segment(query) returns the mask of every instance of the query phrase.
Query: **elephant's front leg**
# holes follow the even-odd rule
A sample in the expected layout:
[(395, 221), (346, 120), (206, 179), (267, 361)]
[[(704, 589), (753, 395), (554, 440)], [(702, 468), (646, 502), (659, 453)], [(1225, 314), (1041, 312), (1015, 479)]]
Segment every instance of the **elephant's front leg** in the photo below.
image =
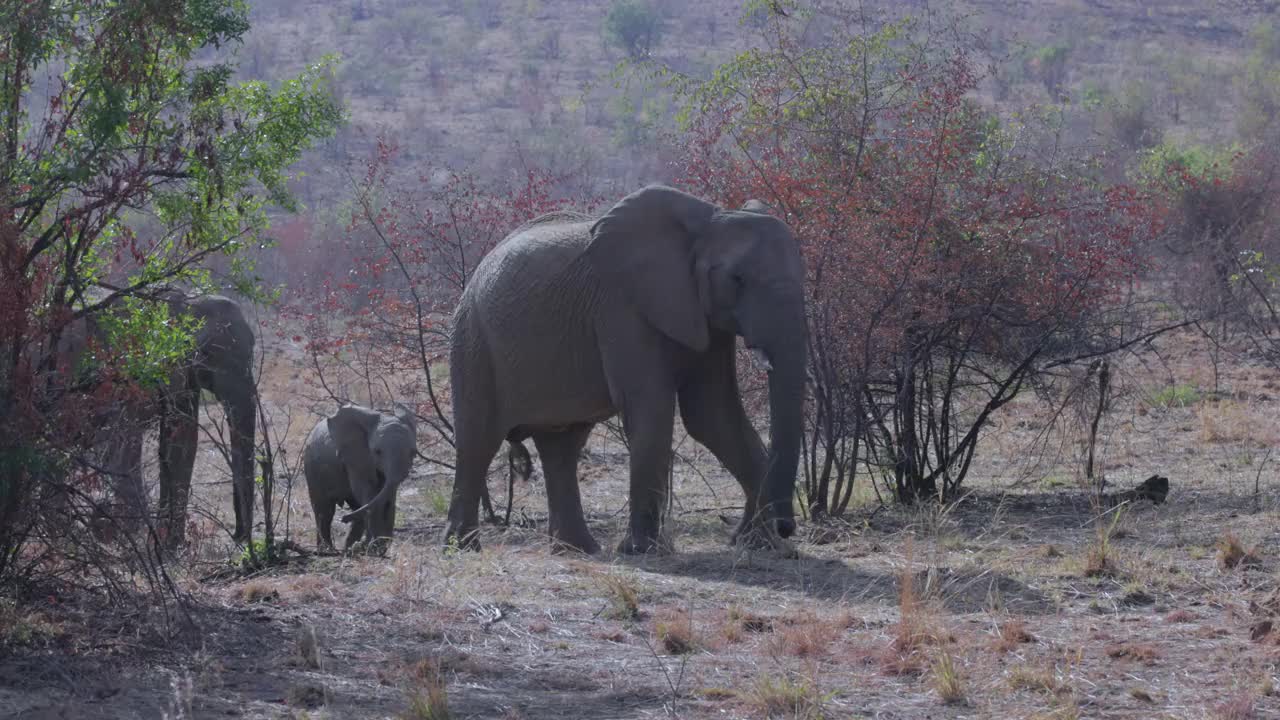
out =
[(684, 425), (691, 437), (710, 450), (741, 486), (744, 493), (744, 510), (742, 519), (732, 535), (732, 543), (755, 547), (773, 547), (779, 539), (772, 537), (759, 511), (759, 502), (767, 461), (766, 451), (742, 404), (737, 386), (733, 342), (731, 338), (728, 343), (714, 349), (704, 357), (700, 366), (689, 378), (679, 392), (679, 406)]
[(672, 452), (671, 448), (673, 431), (674, 393), (654, 394), (644, 397), (644, 406), (624, 412), (624, 423), (630, 449), (630, 525), (628, 534), (618, 547), (621, 554), (636, 554), (654, 552), (669, 552), (672, 548), (662, 540), (662, 521), (669, 490)]
[(198, 441), (198, 388), (192, 379), (163, 397), (159, 439), (160, 511), (166, 547), (173, 548), (184, 543), (191, 482)]

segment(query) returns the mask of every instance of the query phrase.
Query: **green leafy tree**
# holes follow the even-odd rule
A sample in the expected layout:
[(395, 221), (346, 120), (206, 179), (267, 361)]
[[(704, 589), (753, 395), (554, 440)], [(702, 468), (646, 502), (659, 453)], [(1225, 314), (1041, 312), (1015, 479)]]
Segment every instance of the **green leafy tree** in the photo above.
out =
[(1034, 52), (1028, 61), (1028, 66), (1031, 72), (1040, 79), (1050, 97), (1056, 101), (1061, 97), (1066, 83), (1068, 72), (1068, 62), (1071, 52), (1071, 46), (1056, 43), (1045, 46)]
[(648, 56), (660, 42), (664, 29), (663, 19), (659, 12), (649, 3), (644, 0), (616, 0), (609, 9), (604, 22), (604, 32), (607, 42), (623, 50), (633, 58), (639, 59)]
[[(83, 461), (103, 418), (138, 398), (140, 385), (156, 380), (189, 346), (190, 324), (175, 323), (149, 299), (167, 285), (211, 288), (210, 265), (216, 259), (238, 291), (253, 298), (263, 294), (242, 251), (266, 243), (269, 207), (293, 210), (289, 168), (314, 141), (334, 133), (344, 113), (328, 89), (332, 60), (325, 60), (273, 88), (261, 82), (233, 83), (234, 60), (228, 57), (249, 31), (248, 8), (243, 0), (34, 0), (5, 3), (0, 29), (0, 577), (23, 564), (22, 542), (43, 532), (37, 498), (53, 469), (91, 488), (95, 471)], [(75, 383), (66, 341), (88, 322), (105, 328), (109, 342), (93, 350), (98, 371), (93, 384)]]
[(1236, 77), (1242, 104), (1237, 121), (1237, 130), (1242, 139), (1249, 141), (1274, 141), (1277, 124), (1276, 118), (1280, 115), (1280, 29), (1270, 22), (1264, 22), (1255, 27), (1250, 34), (1251, 48), (1241, 73)]

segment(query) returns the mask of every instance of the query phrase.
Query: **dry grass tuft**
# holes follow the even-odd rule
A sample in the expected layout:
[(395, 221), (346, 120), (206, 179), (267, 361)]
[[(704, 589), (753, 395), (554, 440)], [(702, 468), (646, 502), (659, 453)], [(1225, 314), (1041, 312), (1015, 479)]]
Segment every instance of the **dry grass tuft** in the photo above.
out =
[(1149, 692), (1142, 688), (1138, 687), (1131, 687), (1128, 691), (1129, 695), (1135, 699), (1147, 703), (1154, 703), (1155, 701)]
[(1094, 539), (1087, 548), (1083, 571), (1084, 577), (1111, 577), (1117, 575), (1119, 570), (1115, 560), (1111, 542), (1118, 534), (1118, 530), (1121, 521), (1125, 515), (1125, 510), (1122, 508), (1112, 513), (1111, 521), (1105, 525), (1098, 521)]
[(997, 626), (994, 648), (1001, 652), (1009, 652), (1021, 644), (1032, 643), (1036, 642), (1036, 638), (1027, 630), (1024, 622), (1017, 619), (1011, 619)]
[(310, 669), (321, 669), (320, 642), (315, 626), (309, 624), (304, 624), (299, 629), (294, 641), (293, 652), (291, 659), (291, 664)]
[(318, 575), (301, 575), (292, 579), (286, 587), (287, 593), (291, 600), (300, 603), (313, 603), (326, 600), (334, 600), (335, 596), (332, 590), (333, 582), (329, 577)]
[(664, 611), (655, 622), (655, 635), (661, 646), (668, 654), (677, 655), (687, 654), (693, 652), (697, 646), (690, 614), (683, 610)]
[(407, 691), (408, 706), (401, 720), (450, 720), (452, 716), (448, 706), (448, 697), (439, 662), (425, 659), (415, 665), (411, 684)]
[(20, 610), (17, 604), (8, 600), (0, 600), (0, 648), (26, 648), (46, 645), (65, 634), (64, 630), (56, 624), (48, 620), (40, 612), (28, 612)]
[(722, 687), (704, 687), (693, 690), (694, 695), (703, 699), (712, 701), (721, 700), (729, 700), (738, 697), (738, 693), (731, 689)]
[(1216, 543), (1218, 562), (1221, 568), (1228, 570), (1246, 566), (1259, 564), (1258, 550), (1256, 547), (1246, 551), (1240, 539), (1233, 533), (1229, 531)]
[(1153, 645), (1137, 643), (1119, 643), (1106, 647), (1106, 655), (1113, 659), (1127, 659), (1149, 665), (1154, 663), (1161, 655)]
[(1012, 689), (1029, 691), (1052, 696), (1061, 696), (1070, 694), (1073, 690), (1053, 668), (1038, 668), (1027, 666), (1018, 666), (1011, 669), (1008, 676), (1008, 683)]
[(598, 639), (613, 643), (622, 644), (626, 643), (627, 635), (620, 629), (615, 628), (611, 629), (603, 629), (592, 633), (592, 636)]
[(604, 613), (604, 617), (616, 620), (632, 621), (639, 620), (642, 616), (639, 604), (639, 593), (634, 583), (623, 575), (614, 573), (607, 573), (599, 576), (598, 583), (607, 604)]
[(737, 626), (743, 631), (747, 632), (760, 633), (772, 632), (774, 628), (773, 620), (765, 616), (741, 608), (735, 605), (729, 608), (727, 614), (728, 622)]
[(827, 625), (811, 614), (805, 614), (793, 622), (785, 624), (780, 630), (771, 635), (769, 645), (771, 652), (776, 655), (786, 655), (803, 658), (815, 658), (825, 656), (832, 641), (833, 626)]
[(950, 653), (945, 650), (941, 650), (935, 654), (931, 665), (933, 685), (943, 703), (948, 705), (965, 703), (966, 699), (963, 682), (955, 662)]
[(881, 670), (888, 675), (910, 675), (922, 673), (929, 661), (924, 652), (926, 647), (943, 643), (952, 639), (950, 635), (937, 627), (932, 606), (918, 595), (915, 585), (915, 575), (909, 571), (911, 547), (908, 539), (907, 555), (908, 561), (898, 578), (899, 598), (899, 620), (892, 626), (890, 646), (881, 659)]
[(274, 602), (280, 599), (279, 592), (269, 584), (265, 582), (257, 580), (253, 580), (244, 584), (237, 593), (242, 602), (253, 604), (252, 603)]
[(775, 677), (771, 675), (760, 675), (742, 697), (759, 716), (767, 718), (787, 718), (793, 720), (820, 720), (823, 716), (822, 710), (823, 700), (813, 685), (807, 682), (794, 680), (787, 677)]
[(1197, 408), (1197, 413), (1200, 424), (1198, 435), (1201, 442), (1208, 444), (1245, 443), (1256, 446), (1273, 445), (1276, 439), (1264, 407), (1232, 400), (1219, 400), (1221, 401), (1204, 403)]
[(1187, 623), (1194, 622), (1200, 618), (1194, 613), (1185, 609), (1178, 609), (1172, 611), (1165, 615), (1164, 620), (1168, 623)]
[(1212, 708), (1209, 717), (1213, 720), (1253, 720), (1257, 717), (1254, 698), (1250, 694), (1242, 693)]
[(327, 704), (327, 693), (324, 687), (313, 683), (304, 683), (297, 685), (290, 686), (286, 699), (288, 705), (299, 708), (314, 709)]

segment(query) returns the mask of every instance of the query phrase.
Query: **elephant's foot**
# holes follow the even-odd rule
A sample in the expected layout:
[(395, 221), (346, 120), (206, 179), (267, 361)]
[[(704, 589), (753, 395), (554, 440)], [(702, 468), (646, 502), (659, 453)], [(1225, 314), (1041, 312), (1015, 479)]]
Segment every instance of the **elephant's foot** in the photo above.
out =
[(551, 550), (553, 555), (575, 554), (596, 555), (602, 549), (589, 532), (584, 529), (578, 532), (554, 531), (550, 532), (551, 542)]
[(368, 555), (379, 557), (385, 557), (388, 553), (391, 542), (391, 538), (387, 537), (379, 537), (365, 543), (364, 546)]
[(641, 555), (645, 554), (660, 555), (672, 554), (674, 549), (669, 541), (657, 535), (653, 536), (632, 532), (619, 544), (618, 553), (624, 555)]
[(768, 523), (744, 520), (734, 532), (730, 542), (732, 546), (746, 550), (769, 551), (777, 551), (782, 557), (791, 558), (799, 557), (799, 553), (794, 544), (782, 536)]
[(479, 551), (481, 547), (478, 528), (462, 528), (449, 521), (445, 527), (442, 537), (442, 541), (445, 550), (456, 548), (460, 550)]
[(169, 552), (176, 552), (185, 542), (185, 533), (180, 528), (169, 525), (163, 525), (159, 527), (159, 533), (162, 539), (162, 545), (165, 550)]

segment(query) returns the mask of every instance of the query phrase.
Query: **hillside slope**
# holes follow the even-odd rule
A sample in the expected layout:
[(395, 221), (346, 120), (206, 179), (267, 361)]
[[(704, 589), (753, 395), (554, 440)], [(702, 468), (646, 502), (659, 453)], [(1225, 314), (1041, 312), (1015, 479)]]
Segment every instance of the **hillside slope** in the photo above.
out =
[[(487, 174), (507, 172), (528, 162), (626, 185), (662, 175), (645, 128), (669, 119), (670, 108), (639, 87), (619, 89), (609, 75), (625, 55), (608, 44), (602, 29), (611, 1), (572, 0), (260, 0), (254, 4), (254, 30), (241, 52), (243, 77), (274, 79), (332, 52), (341, 55), (338, 88), (351, 109), (352, 127), (307, 162), (311, 175), (299, 188), (310, 203), (332, 196), (343, 186), (338, 168), (365, 155), (379, 132), (399, 140), (408, 162), (470, 165)], [(1143, 88), (1166, 132), (1203, 139), (1222, 139), (1231, 120), (1233, 71), (1247, 51), (1249, 29), (1277, 13), (1278, 0), (1242, 0), (1146, 2), (1139, 0), (969, 0), (944, 4), (947, 11), (961, 15), (1004, 63), (988, 89), (989, 101), (1015, 103), (1050, 99), (1034, 64), (1038, 51), (1064, 47), (1065, 90)], [(754, 40), (751, 28), (740, 23), (742, 0), (655, 0), (651, 5), (665, 17), (665, 32), (653, 52), (656, 60), (690, 73), (705, 72)], [(883, 4), (920, 13), (931, 3), (916, 1)]]

